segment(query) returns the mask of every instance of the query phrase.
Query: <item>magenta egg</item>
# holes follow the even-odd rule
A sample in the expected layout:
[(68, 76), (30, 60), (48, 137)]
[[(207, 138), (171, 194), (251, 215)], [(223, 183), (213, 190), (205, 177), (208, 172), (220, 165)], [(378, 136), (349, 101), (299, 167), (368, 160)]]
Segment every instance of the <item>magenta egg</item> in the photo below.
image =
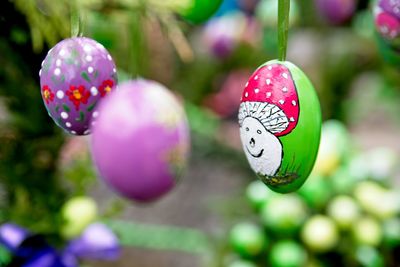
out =
[(379, 6), (386, 12), (396, 17), (398, 18), (396, 19), (400, 19), (400, 1), (396, 0), (379, 0), (378, 3)]
[(136, 80), (126, 82), (120, 85), (118, 90), (102, 101), (99, 107), (99, 116), (95, 124), (92, 128), (91, 145), (92, 155), (100, 176), (114, 191), (129, 199), (140, 202), (147, 202), (155, 200), (170, 191), (176, 184), (185, 166), (189, 151), (189, 134), (186, 116), (180, 103), (170, 91), (157, 82), (146, 80)]
[(354, 13), (356, 9), (357, 4), (356, 0), (316, 0), (317, 7), (318, 11), (323, 19), (332, 24), (337, 25), (345, 22), (351, 18)]
[(396, 4), (395, 2), (387, 1), (379, 1), (374, 8), (374, 17), (375, 27), (378, 32), (383, 39), (391, 46), (395, 48), (400, 48), (400, 19), (397, 12), (399, 7), (400, 3)]
[(49, 51), (42, 64), (42, 67), (39, 73), (42, 97), (48, 113), (58, 126), (62, 128), (67, 132), (74, 135), (85, 135), (90, 133), (90, 123), (94, 121), (98, 113), (96, 107), (100, 99), (106, 96), (116, 87), (117, 79), (116, 67), (112, 58), (103, 45), (91, 39), (83, 37), (76, 37), (61, 41)]

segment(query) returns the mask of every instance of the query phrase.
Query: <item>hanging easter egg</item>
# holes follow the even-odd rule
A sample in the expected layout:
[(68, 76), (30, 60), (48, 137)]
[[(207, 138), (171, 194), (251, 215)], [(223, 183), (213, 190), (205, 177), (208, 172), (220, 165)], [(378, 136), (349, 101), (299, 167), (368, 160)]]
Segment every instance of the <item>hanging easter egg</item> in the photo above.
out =
[(117, 76), (115, 64), (107, 50), (99, 43), (91, 39), (83, 37), (76, 37), (61, 41), (49, 51), (42, 64), (42, 68), (39, 73), (40, 77), (41, 91), (42, 97), (46, 108), (50, 116), (59, 127), (74, 135), (85, 135), (90, 133), (90, 124), (97, 115), (96, 106), (100, 99), (104, 97), (111, 92), (115, 88), (117, 81)]
[(123, 196), (129, 199), (142, 202), (146, 202), (154, 200), (165, 194), (175, 186), (185, 165), (189, 148), (189, 136), (186, 116), (178, 100), (163, 86), (153, 81), (143, 80), (136, 80), (122, 83), (118, 90), (100, 103), (98, 120), (92, 128), (93, 132), (91, 142), (92, 155), (100, 175), (110, 187)]
[(251, 76), (243, 92), (238, 115), (242, 145), (250, 165), (263, 182), (273, 190), (282, 193), (291, 192), (298, 189), (305, 181), (313, 168), (319, 146), (321, 127), (321, 112), (318, 98), (311, 82), (301, 70), (292, 63), (273, 60), (266, 63), (258, 68)]
[(399, 13), (400, 7), (400, 2), (394, 1), (386, 1), (380, 0), (374, 8), (375, 26), (380, 36), (392, 47), (400, 49), (400, 17)]
[(352, 17), (356, 10), (357, 4), (357, 0), (316, 0), (316, 6), (321, 17), (330, 24), (337, 25), (341, 24), (347, 21)]
[(186, 20), (196, 24), (201, 23), (206, 21), (217, 11), (221, 4), (223, 0), (186, 0), (181, 2), (185, 4), (180, 5), (176, 11)]

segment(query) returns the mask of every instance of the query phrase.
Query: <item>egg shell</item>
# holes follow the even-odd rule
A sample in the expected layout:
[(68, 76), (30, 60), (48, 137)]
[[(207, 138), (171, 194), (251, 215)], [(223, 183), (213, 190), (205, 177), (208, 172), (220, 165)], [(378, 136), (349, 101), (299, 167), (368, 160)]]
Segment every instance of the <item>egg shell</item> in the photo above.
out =
[(378, 2), (378, 6), (382, 8), (384, 11), (389, 13), (400, 19), (400, 1), (396, 0), (379, 0)]
[(158, 83), (146, 80), (127, 81), (120, 85), (118, 90), (102, 101), (99, 108), (99, 116), (96, 124), (92, 129), (91, 148), (94, 161), (100, 175), (109, 186), (124, 197), (140, 202), (147, 202), (155, 200), (170, 191), (176, 184), (185, 165), (189, 150), (189, 132), (185, 114), (178, 100), (165, 87)]
[(242, 144), (247, 158), (252, 168), (264, 183), (274, 191), (284, 193), (295, 191), (303, 184), (309, 175), (314, 165), (319, 146), (321, 130), (321, 112), (318, 97), (310, 81), (302, 71), (292, 63), (274, 60), (266, 63), (258, 68), (250, 78), (243, 92), (239, 112), (239, 121)]
[(395, 16), (394, 15), (383, 10), (379, 8), (375, 8), (374, 13), (374, 17), (375, 27), (378, 32), (387, 43), (391, 46), (395, 47), (400, 48), (400, 19)]
[(347, 21), (352, 17), (355, 12), (357, 5), (356, 0), (317, 0), (316, 5), (321, 17), (328, 22), (335, 25), (341, 24)]
[(74, 135), (85, 135), (90, 133), (90, 123), (93, 122), (98, 113), (96, 107), (99, 100), (107, 95), (116, 88), (117, 80), (117, 76), (115, 63), (110, 55), (103, 45), (91, 39), (84, 37), (74, 37), (60, 42), (49, 51), (42, 64), (42, 67), (39, 73), (40, 77), (41, 92), (44, 103), (50, 117), (54, 120), (56, 124), (67, 132)]
[(206, 21), (217, 11), (220, 6), (222, 2), (222, 0), (188, 0), (188, 5), (184, 8), (178, 11), (179, 14), (186, 20), (192, 23), (197, 24), (202, 23)]

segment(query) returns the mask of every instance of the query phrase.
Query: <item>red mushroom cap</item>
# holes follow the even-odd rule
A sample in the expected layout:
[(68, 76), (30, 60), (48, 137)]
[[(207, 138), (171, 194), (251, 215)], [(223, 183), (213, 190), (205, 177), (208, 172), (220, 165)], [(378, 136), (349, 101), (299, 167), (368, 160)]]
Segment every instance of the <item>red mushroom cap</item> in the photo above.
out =
[[(241, 109), (246, 108), (247, 112), (241, 111), (239, 115), (239, 122), (246, 116), (253, 116), (258, 117), (265, 127), (276, 136), (282, 136), (288, 134), (296, 127), (299, 117), (299, 110), (300, 112), (297, 90), (289, 69), (284, 65), (277, 63), (272, 63), (263, 66), (256, 70), (250, 78), (243, 92), (241, 100)], [(252, 112), (247, 109), (262, 107), (260, 105), (256, 106), (250, 104), (256, 102), (267, 103), (263, 108), (261, 116), (260, 111), (256, 112)], [(264, 116), (264, 120), (259, 118)], [(268, 112), (264, 111), (267, 107)]]

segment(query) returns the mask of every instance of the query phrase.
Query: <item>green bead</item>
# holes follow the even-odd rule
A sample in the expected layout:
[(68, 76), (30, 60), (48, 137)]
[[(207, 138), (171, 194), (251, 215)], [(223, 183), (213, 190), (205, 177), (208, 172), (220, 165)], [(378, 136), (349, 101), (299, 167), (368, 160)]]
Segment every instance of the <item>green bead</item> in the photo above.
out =
[(264, 224), (267, 228), (271, 230), (275, 233), (281, 236), (289, 236), (295, 233), (300, 227), (303, 223), (307, 217), (307, 209), (303, 201), (297, 195), (291, 194), (289, 195), (278, 195), (274, 197), (262, 208), (261, 213), (261, 218)]
[(307, 254), (305, 250), (302, 246), (295, 242), (290, 240), (284, 240), (276, 243), (271, 249), (269, 256), (269, 262), (272, 267), (295, 267), (304, 266), (307, 260)]
[(384, 242), (387, 246), (391, 247), (395, 247), (399, 245), (400, 245), (400, 219), (398, 218), (393, 218), (385, 221), (384, 220), (383, 227)]
[(249, 261), (240, 260), (236, 260), (238, 261), (235, 261), (228, 265), (228, 267), (258, 267), (255, 264)]
[(185, 8), (178, 10), (178, 12), (184, 19), (188, 21), (196, 24), (201, 23), (206, 21), (217, 11), (220, 6), (222, 2), (222, 0), (190, 0)]
[(267, 242), (266, 237), (262, 229), (258, 226), (252, 223), (239, 223), (232, 228), (230, 232), (230, 242), (234, 250), (241, 255), (245, 257), (253, 257), (258, 255), (262, 252), (265, 247)]

